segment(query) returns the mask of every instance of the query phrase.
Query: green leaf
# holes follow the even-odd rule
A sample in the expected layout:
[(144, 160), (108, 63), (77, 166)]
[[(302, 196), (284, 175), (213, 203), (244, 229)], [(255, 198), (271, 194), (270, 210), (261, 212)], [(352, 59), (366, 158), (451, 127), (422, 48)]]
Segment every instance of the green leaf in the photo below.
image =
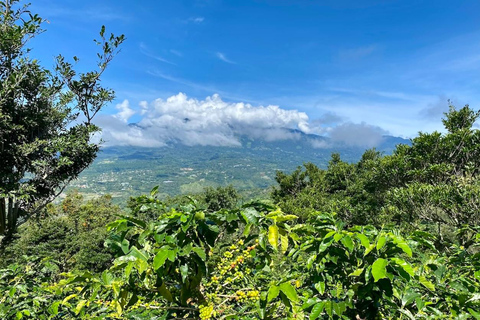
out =
[(114, 278), (114, 276), (106, 270), (102, 273), (101, 278), (104, 285), (110, 285)]
[(59, 301), (54, 302), (48, 309), (48, 311), (51, 315), (55, 315), (54, 316), (58, 314), (58, 309), (61, 302)]
[(403, 260), (398, 258), (392, 258), (389, 260), (395, 263), (401, 267), (402, 267), (404, 271), (408, 273), (409, 275), (413, 277), (414, 275), (414, 270), (412, 266), (410, 264)]
[(123, 239), (121, 243), (121, 248), (124, 254), (127, 254), (129, 251), (129, 246), (130, 244), (128, 240), (127, 239)]
[(375, 244), (371, 244), (368, 248), (366, 248), (364, 255), (364, 257), (368, 255), (375, 247)]
[(334, 236), (334, 241), (337, 242), (343, 238), (345, 236), (341, 233), (336, 233)]
[(288, 237), (289, 236), (285, 235), (280, 234), (281, 251), (283, 253), (285, 253), (287, 251), (289, 242)]
[(480, 320), (480, 312), (474, 311), (473, 309), (469, 308), (467, 309), (472, 316), (477, 320)]
[(325, 282), (321, 281), (322, 282), (317, 282), (314, 286), (321, 295), (323, 295), (325, 291), (326, 286)]
[(333, 303), (333, 307), (335, 314), (341, 317), (346, 310), (346, 306), (345, 302), (341, 301), (343, 302), (335, 302)]
[(136, 257), (138, 259), (142, 260), (146, 262), (148, 261), (148, 257), (142, 252), (139, 250), (134, 246), (133, 246), (130, 251), (129, 255)]
[(358, 269), (357, 269), (353, 272), (348, 275), (350, 276), (359, 276), (363, 273), (364, 269), (365, 268), (360, 268)]
[(258, 221), (258, 220), (261, 216), (254, 208), (248, 207), (241, 211), (241, 214), (247, 224), (251, 224), (256, 225)]
[(342, 244), (351, 252), (353, 251), (354, 245), (354, 244), (350, 236), (349, 235), (345, 235), (341, 240)]
[(269, 302), (276, 298), (279, 294), (280, 290), (278, 286), (274, 285), (273, 285), (269, 287), (267, 298), (267, 302)]
[(268, 240), (269, 242), (276, 251), (278, 248), (278, 239), (279, 235), (278, 226), (274, 224), (274, 225), (269, 226), (268, 235)]
[(156, 186), (150, 191), (150, 195), (153, 197), (154, 196), (158, 193), (159, 186), (158, 185)]
[(163, 282), (161, 286), (158, 289), (159, 293), (166, 299), (167, 299), (167, 301), (171, 302), (173, 301), (173, 297), (171, 293), (167, 288), (165, 284), (165, 282)]
[(388, 261), (384, 259), (380, 258), (379, 258), (373, 263), (372, 268), (372, 272), (371, 270), (375, 282), (383, 278), (386, 278), (387, 276), (386, 268), (388, 264)]
[(192, 247), (192, 251), (193, 251), (204, 261), (206, 261), (206, 254), (203, 248), (198, 247), (194, 247), (193, 249)]
[(313, 320), (318, 318), (323, 311), (324, 310), (325, 302), (324, 303), (323, 301), (316, 304), (315, 304), (309, 317), (309, 320)]
[(419, 276), (419, 282), (423, 285), (428, 289), (432, 291), (435, 291), (435, 287), (434, 284), (429, 281), (423, 276)]
[(179, 267), (182, 278), (182, 281), (185, 282), (186, 277), (187, 279), (188, 273), (188, 264), (187, 266), (186, 264)]
[(386, 243), (387, 238), (384, 236), (382, 235), (378, 238), (376, 246), (377, 251), (381, 250), (381, 249)]
[(325, 310), (330, 318), (333, 316), (333, 301), (326, 301), (325, 306)]
[(368, 238), (368, 237), (363, 234), (359, 233), (356, 234), (357, 237), (360, 241), (363, 247), (365, 247), (365, 249), (368, 249), (370, 246), (370, 242)]
[(402, 237), (396, 235), (390, 234), (390, 235), (397, 247), (401, 249), (410, 257), (412, 257), (412, 251), (408, 244), (406, 242)]
[(280, 284), (279, 289), (286, 295), (289, 300), (294, 302), (298, 302), (298, 297), (296, 291), (292, 285), (288, 282), (283, 282), (285, 283)]
[(79, 301), (75, 309), (75, 314), (77, 315), (81, 312), (87, 301), (83, 299)]
[(153, 267), (155, 271), (164, 265), (165, 262), (169, 254), (169, 251), (172, 251), (167, 248), (163, 248), (155, 255), (153, 263)]

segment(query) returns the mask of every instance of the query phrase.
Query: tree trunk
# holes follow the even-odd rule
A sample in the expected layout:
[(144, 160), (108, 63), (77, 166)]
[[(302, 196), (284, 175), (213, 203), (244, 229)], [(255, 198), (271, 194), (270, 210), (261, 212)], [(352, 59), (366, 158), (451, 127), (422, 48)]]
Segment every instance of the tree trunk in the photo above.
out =
[(10, 237), (15, 233), (18, 219), (18, 214), (19, 208), (18, 203), (15, 198), (16, 197), (10, 197), (9, 199), (8, 197), (7, 216), (7, 224), (6, 233), (7, 237)]
[(5, 198), (0, 198), (0, 235), (4, 235), (6, 230), (6, 203)]

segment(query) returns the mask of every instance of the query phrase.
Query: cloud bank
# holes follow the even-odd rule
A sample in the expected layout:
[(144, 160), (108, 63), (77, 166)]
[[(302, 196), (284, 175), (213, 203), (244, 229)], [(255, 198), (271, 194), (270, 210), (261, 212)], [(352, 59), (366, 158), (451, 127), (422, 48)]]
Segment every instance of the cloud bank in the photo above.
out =
[[(303, 134), (317, 134), (329, 136), (333, 143), (338, 143), (371, 147), (376, 145), (387, 132), (380, 128), (363, 123), (359, 124), (351, 123), (339, 123), (343, 119), (332, 113), (310, 122), (306, 113), (295, 110), (287, 110), (274, 105), (262, 106), (254, 106), (250, 104), (241, 102), (236, 103), (223, 101), (217, 93), (202, 100), (188, 98), (183, 92), (165, 99), (157, 99), (150, 103), (142, 101), (137, 109), (132, 108), (127, 100), (115, 106), (119, 113), (112, 115), (103, 115), (97, 118), (97, 124), (103, 128), (102, 138), (107, 146), (116, 145), (126, 145), (148, 147), (161, 147), (173, 143), (180, 143), (189, 146), (199, 145), (204, 146), (240, 146), (242, 136), (269, 141), (286, 140), (299, 140)], [(133, 124), (128, 122), (135, 113), (141, 119)], [(326, 143), (318, 144), (312, 143), (312, 147), (327, 147)]]

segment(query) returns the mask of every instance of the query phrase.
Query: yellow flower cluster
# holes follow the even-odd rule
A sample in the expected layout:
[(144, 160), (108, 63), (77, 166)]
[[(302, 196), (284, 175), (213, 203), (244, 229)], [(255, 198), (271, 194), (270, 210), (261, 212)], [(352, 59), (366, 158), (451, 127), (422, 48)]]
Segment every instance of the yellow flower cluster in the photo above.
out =
[(199, 306), (200, 314), (200, 319), (204, 320), (211, 319), (213, 315), (214, 316), (216, 315), (214, 309), (213, 304), (208, 304), (210, 305), (203, 305)]

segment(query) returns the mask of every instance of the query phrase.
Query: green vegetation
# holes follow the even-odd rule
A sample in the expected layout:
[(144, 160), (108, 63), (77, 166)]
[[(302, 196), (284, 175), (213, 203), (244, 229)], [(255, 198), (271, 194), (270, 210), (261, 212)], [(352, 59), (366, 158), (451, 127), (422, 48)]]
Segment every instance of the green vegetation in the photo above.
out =
[[(298, 165), (308, 161), (325, 169), (332, 152), (339, 152), (345, 162), (358, 162), (365, 148), (349, 146), (334, 146), (323, 148), (313, 148), (311, 141), (320, 138), (314, 135), (302, 135), (300, 139), (271, 142), (246, 138), (241, 139), (242, 147), (185, 146), (176, 144), (171, 146), (159, 148), (131, 147), (104, 147), (99, 153), (95, 162), (70, 184), (69, 189), (79, 189), (87, 197), (94, 197), (100, 194), (111, 194), (115, 203), (122, 205), (132, 196), (148, 193), (153, 186), (159, 185), (159, 198), (163, 199), (181, 194), (199, 193), (206, 187), (224, 187), (231, 185), (246, 198), (269, 197), (266, 189), (275, 186), (275, 175), (278, 170), (289, 173), (295, 170)], [(390, 154), (398, 143), (410, 143), (407, 140), (385, 136), (383, 144), (378, 147), (378, 151)]]
[(98, 71), (77, 74), (70, 63), (66, 62), (63, 56), (58, 56), (55, 73), (42, 67), (37, 60), (29, 58), (30, 49), (26, 48), (26, 43), (41, 32), (42, 19), (28, 11), (28, 6), (17, 8), (17, 0), (7, 0), (0, 3), (0, 156), (2, 163), (0, 170), (0, 236), (11, 237), (21, 221), (38, 212), (54, 199), (65, 186), (89, 165), (93, 162), (100, 145), (91, 142), (90, 137), (101, 129), (90, 122), (106, 103), (111, 102), (114, 97), (113, 91), (100, 86), (100, 77), (116, 53), (117, 48), (124, 40), (123, 36), (105, 38), (105, 28), (100, 29), (101, 40), (96, 43), (103, 48), (98, 55)]
[[(112, 202), (112, 196), (89, 198), (72, 191), (58, 204), (48, 203), (62, 187), (93, 160), (98, 146), (89, 142), (89, 134), (99, 129), (89, 122), (103, 104), (112, 98), (112, 92), (98, 87), (99, 78), (123, 38), (112, 36), (101, 43), (105, 55), (100, 54), (100, 71), (80, 75), (76, 81), (71, 66), (60, 57), (58, 61), (59, 79), (24, 57), (24, 39), (38, 34), (41, 20), (23, 9), (11, 11), (12, 1), (0, 2), (2, 17), (0, 81), (0, 152), (5, 165), (0, 173), (0, 234), (8, 233), (9, 240), (2, 239), (0, 250), (0, 319), (402, 319), (480, 319), (480, 131), (472, 128), (480, 114), (467, 106), (457, 110), (453, 106), (443, 120), (447, 133), (422, 133), (408, 145), (398, 145), (390, 156), (368, 149), (357, 163), (344, 162), (336, 152), (325, 169), (309, 163), (291, 173), (277, 172), (278, 185), (266, 199), (244, 203), (234, 186), (205, 188), (200, 194), (160, 199), (158, 186), (148, 194), (130, 198), (124, 211)], [(72, 104), (87, 116), (85, 123), (68, 127)], [(192, 190), (199, 191), (199, 185), (192, 181)], [(252, 173), (245, 165), (245, 174)]]

